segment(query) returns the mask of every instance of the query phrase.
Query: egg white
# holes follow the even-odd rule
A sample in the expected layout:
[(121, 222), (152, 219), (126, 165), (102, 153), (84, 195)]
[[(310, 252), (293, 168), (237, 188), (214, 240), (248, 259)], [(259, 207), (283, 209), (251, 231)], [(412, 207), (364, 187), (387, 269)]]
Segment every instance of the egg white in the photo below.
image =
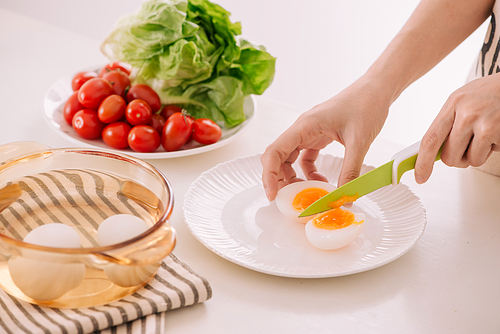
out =
[[(101, 246), (106, 246), (122, 242), (133, 238), (147, 231), (149, 227), (145, 221), (138, 217), (128, 214), (118, 214), (107, 218), (100, 223), (97, 233), (97, 240)], [(122, 265), (110, 263), (104, 267), (104, 271), (109, 280), (118, 286), (129, 287), (142, 284), (146, 281), (157, 271), (160, 264), (157, 263), (144, 266)]]
[(36, 227), (25, 236), (23, 240), (24, 242), (41, 246), (64, 248), (80, 248), (80, 238), (77, 232), (73, 227), (60, 223), (51, 223)]
[(312, 217), (303, 217), (299, 218), (298, 216), (301, 212), (294, 209), (293, 205), (293, 201), (296, 195), (303, 190), (309, 188), (321, 188), (329, 192), (330, 192), (336, 189), (336, 187), (329, 183), (321, 181), (309, 180), (311, 181), (304, 181), (292, 183), (280, 189), (276, 197), (275, 201), (278, 208), (281, 213), (288, 218), (293, 219), (297, 221), (305, 224)]
[(354, 221), (358, 222), (363, 220), (363, 222), (359, 224), (355, 223), (343, 228), (332, 230), (322, 229), (314, 226), (311, 218), (306, 224), (305, 229), (306, 237), (313, 246), (323, 250), (335, 250), (346, 246), (358, 238), (363, 230), (364, 226), (365, 215), (361, 213), (354, 213), (355, 216)]
[[(9, 272), (12, 280), (21, 291), (27, 296), (36, 300), (53, 300), (58, 298), (80, 285), (84, 278), (85, 272), (85, 265), (82, 263), (65, 263), (65, 257), (52, 254), (47, 254), (34, 250), (27, 250), (23, 252), (23, 257), (19, 256), (13, 257), (8, 261)], [(80, 248), (80, 238), (76, 230), (69, 226), (59, 223), (52, 223), (37, 227), (27, 234), (23, 241), (32, 244), (49, 247), (66, 248)]]
[(106, 246), (116, 244), (133, 238), (143, 233), (149, 229), (148, 224), (140, 218), (129, 214), (117, 214), (107, 218), (100, 223), (97, 233), (97, 240), (101, 246)]

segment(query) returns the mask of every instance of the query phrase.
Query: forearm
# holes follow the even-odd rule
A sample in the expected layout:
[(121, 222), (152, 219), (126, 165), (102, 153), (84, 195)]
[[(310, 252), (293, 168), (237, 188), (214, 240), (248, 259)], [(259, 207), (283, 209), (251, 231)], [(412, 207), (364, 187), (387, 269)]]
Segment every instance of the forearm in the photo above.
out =
[(408, 21), (363, 77), (368, 80), (373, 81), (381, 88), (382, 92), (391, 103), (412, 83), (429, 71), (482, 24), (491, 14), (494, 0), (422, 0)]

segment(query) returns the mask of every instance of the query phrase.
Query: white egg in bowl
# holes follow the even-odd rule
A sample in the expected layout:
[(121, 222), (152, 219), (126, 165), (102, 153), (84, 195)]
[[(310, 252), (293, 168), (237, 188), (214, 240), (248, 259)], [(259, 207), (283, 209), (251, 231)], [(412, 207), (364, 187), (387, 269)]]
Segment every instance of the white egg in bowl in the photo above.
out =
[(362, 213), (354, 213), (350, 211), (339, 208), (334, 208), (334, 209), (321, 213), (315, 216), (306, 223), (305, 229), (306, 237), (313, 246), (323, 250), (335, 250), (347, 246), (359, 237), (364, 227), (365, 215)]
[[(24, 249), (23, 254), (30, 257), (14, 256), (8, 261), (8, 266), (11, 278), (15, 285), (26, 295), (34, 300), (45, 301), (53, 300), (61, 297), (71, 290), (77, 287), (83, 282), (85, 273), (85, 265), (82, 263), (72, 263), (66, 260), (64, 257), (53, 254), (46, 254), (28, 249)], [(51, 223), (39, 226), (29, 232), (23, 240), (24, 242), (36, 245), (59, 248), (80, 248), (80, 237), (76, 230), (70, 226), (60, 223)]]
[[(120, 243), (133, 238), (147, 231), (149, 227), (145, 221), (138, 217), (128, 214), (118, 214), (106, 218), (99, 226), (97, 233), (97, 240), (101, 246), (107, 246)], [(133, 266), (110, 263), (104, 267), (104, 271), (108, 279), (118, 286), (125, 287), (131, 287), (145, 283), (159, 268), (160, 263), (155, 263), (144, 266)]]
[(317, 200), (336, 189), (336, 186), (327, 182), (312, 180), (307, 181), (303, 181), (292, 183), (279, 190), (275, 202), (280, 212), (285, 216), (305, 224), (312, 217), (298, 217), (300, 213)]

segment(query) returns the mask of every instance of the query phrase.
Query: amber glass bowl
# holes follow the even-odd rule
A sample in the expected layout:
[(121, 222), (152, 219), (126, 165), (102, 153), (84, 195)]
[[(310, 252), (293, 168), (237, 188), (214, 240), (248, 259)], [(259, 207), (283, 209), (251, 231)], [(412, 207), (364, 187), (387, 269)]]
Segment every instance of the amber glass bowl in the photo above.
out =
[[(162, 261), (173, 249), (176, 241), (175, 230), (168, 224), (173, 208), (173, 193), (171, 185), (164, 175), (148, 163), (132, 157), (111, 152), (78, 148), (52, 149), (34, 142), (18, 142), (0, 146), (0, 287), (12, 296), (35, 304), (60, 308), (88, 307), (109, 303), (134, 293), (146, 284), (156, 273)], [(132, 233), (128, 239), (107, 245), (99, 240), (99, 225), (108, 218), (119, 214), (141, 218), (147, 226), (144, 230), (132, 232), (126, 220), (115, 225), (116, 234)], [(70, 231), (81, 243), (67, 249), (56, 243), (47, 245), (48, 239), (56, 238), (68, 239), (66, 225)], [(54, 227), (65, 227), (60, 231), (34, 235), (46, 224), (60, 224)]]

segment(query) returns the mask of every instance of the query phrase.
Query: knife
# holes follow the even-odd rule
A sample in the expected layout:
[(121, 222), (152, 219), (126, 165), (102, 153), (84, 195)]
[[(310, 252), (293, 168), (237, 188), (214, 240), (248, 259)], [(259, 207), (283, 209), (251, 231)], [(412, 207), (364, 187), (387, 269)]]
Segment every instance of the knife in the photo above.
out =
[[(326, 195), (313, 203), (302, 212), (298, 217), (303, 217), (312, 215), (332, 209), (329, 204), (338, 200), (343, 196), (355, 196), (358, 198), (368, 194), (380, 188), (390, 185), (397, 185), (404, 173), (415, 168), (415, 164), (420, 144), (420, 141), (397, 153), (392, 157), (390, 161), (370, 171), (347, 183)], [(436, 157), (436, 161), (440, 159), (441, 149)]]

